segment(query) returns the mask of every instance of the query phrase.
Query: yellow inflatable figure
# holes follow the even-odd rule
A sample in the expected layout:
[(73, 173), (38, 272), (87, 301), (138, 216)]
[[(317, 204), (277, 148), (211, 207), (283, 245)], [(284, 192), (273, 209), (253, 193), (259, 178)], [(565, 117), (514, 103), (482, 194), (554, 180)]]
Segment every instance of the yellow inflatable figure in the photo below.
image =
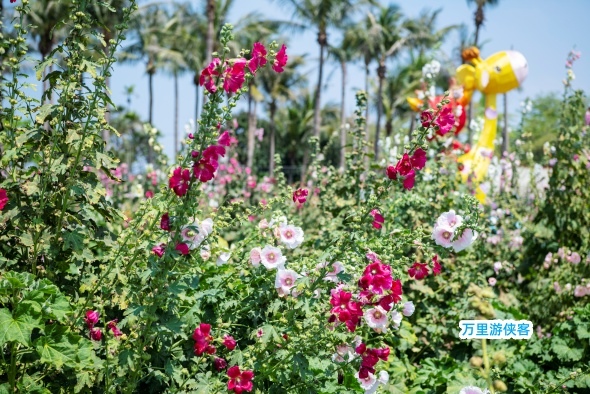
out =
[[(472, 47), (463, 52), (463, 59), (472, 63), (474, 65), (463, 64), (457, 70), (456, 79), (463, 87), (466, 96), (471, 97), (472, 92), (476, 89), (484, 94), (485, 98), (484, 127), (477, 143), (468, 153), (458, 158), (459, 162), (463, 164), (462, 176), (465, 182), (470, 175), (471, 181), (476, 185), (486, 176), (489, 164), (493, 155), (494, 145), (497, 129), (497, 109), (496, 102), (497, 94), (503, 94), (519, 86), (528, 75), (528, 67), (526, 59), (521, 53), (514, 51), (504, 51), (496, 53), (484, 60), (480, 58), (478, 48)], [(485, 199), (485, 193), (477, 186), (476, 195), (479, 201), (483, 203)]]

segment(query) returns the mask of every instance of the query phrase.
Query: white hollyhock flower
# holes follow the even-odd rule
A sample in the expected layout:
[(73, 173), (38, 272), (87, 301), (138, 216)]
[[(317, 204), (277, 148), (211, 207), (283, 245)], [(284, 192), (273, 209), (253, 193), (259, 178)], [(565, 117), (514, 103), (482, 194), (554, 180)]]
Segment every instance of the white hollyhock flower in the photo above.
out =
[(407, 301), (409, 302), (404, 303), (403, 310), (403, 315), (408, 317), (412, 315), (414, 313), (415, 309), (415, 307), (412, 301)]
[(478, 233), (468, 228), (463, 230), (463, 233), (451, 244), (455, 252), (459, 252), (465, 249), (471, 245), (477, 238)]
[(300, 227), (296, 227), (291, 225), (281, 224), (279, 227), (279, 237), (281, 242), (291, 249), (298, 247), (304, 240), (304, 235), (303, 231)]
[(366, 321), (368, 326), (372, 328), (377, 332), (386, 332), (388, 323), (387, 312), (380, 306), (376, 306), (376, 307), (369, 309), (364, 312), (364, 317)]
[(282, 255), (282, 253), (279, 248), (267, 245), (261, 250), (260, 255), (261, 263), (268, 269), (283, 268), (286, 261), (286, 257)]
[(278, 291), (280, 298), (291, 293), (291, 290), (295, 285), (296, 280), (301, 277), (301, 276), (292, 270), (279, 268), (276, 275), (275, 282), (275, 287)]
[(252, 249), (250, 253), (250, 260), (251, 264), (255, 267), (257, 267), (260, 265), (261, 261), (261, 248), (257, 247), (256, 247)]
[(400, 328), (399, 327), (403, 318), (403, 315), (397, 311), (393, 310), (391, 314), (391, 318), (394, 324), (395, 329), (396, 328)]
[(462, 388), (459, 394), (489, 394), (489, 390), (485, 389), (486, 390), (483, 390), (477, 387), (473, 386), (469, 386)]

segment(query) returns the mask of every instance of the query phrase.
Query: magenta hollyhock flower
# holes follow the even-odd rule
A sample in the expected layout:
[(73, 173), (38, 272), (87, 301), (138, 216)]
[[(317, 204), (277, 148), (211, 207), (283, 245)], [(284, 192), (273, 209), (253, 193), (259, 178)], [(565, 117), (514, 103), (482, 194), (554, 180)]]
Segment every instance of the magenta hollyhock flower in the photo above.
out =
[(123, 334), (117, 326), (118, 319), (115, 319), (107, 323), (107, 328), (109, 328), (115, 337), (119, 337), (123, 335)]
[(439, 261), (438, 260), (438, 255), (435, 255), (432, 260), (433, 262), (433, 267), (432, 269), (433, 273), (435, 276), (440, 274), (442, 269), (442, 267)]
[(375, 294), (382, 294), (391, 288), (392, 284), (391, 267), (378, 261), (368, 264), (365, 269), (362, 276), (357, 284), (364, 290), (368, 290)]
[(225, 334), (223, 338), (223, 344), (227, 349), (231, 351), (234, 350), (237, 344), (237, 343), (233, 337), (229, 335)]
[(161, 229), (166, 231), (170, 231), (170, 220), (168, 212), (164, 213), (161, 218), (160, 227)]
[(371, 210), (370, 214), (374, 219), (372, 225), (375, 229), (381, 229), (384, 222), (384, 218), (377, 209), (372, 209), (374, 210)]
[(233, 65), (227, 68), (224, 73), (224, 82), (223, 86), (224, 90), (228, 93), (236, 93), (242, 87), (245, 80), (245, 74), (244, 70), (246, 63), (245, 59), (238, 59)]
[(284, 67), (288, 61), (288, 57), (286, 53), (286, 48), (285, 44), (283, 44), (277, 54), (274, 62), (272, 66), (272, 68), (275, 72), (280, 73), (284, 72)]
[(204, 86), (211, 94), (215, 93), (217, 90), (215, 78), (219, 76), (219, 71), (218, 69), (222, 61), (218, 58), (214, 58), (210, 64), (205, 68), (202, 71), (200, 75), (199, 82), (200, 86)]
[(95, 341), (100, 341), (102, 338), (102, 333), (100, 329), (101, 328), (92, 328), (90, 331), (90, 338)]
[(169, 180), (169, 187), (174, 191), (177, 196), (184, 196), (187, 192), (190, 186), (190, 177), (191, 179), (190, 171), (186, 169), (182, 169), (182, 167), (179, 167), (174, 170), (172, 175)]
[(228, 131), (224, 131), (219, 137), (218, 140), (218, 144), (221, 146), (229, 147), (231, 143), (231, 140), (230, 135)]
[(412, 265), (412, 267), (408, 269), (408, 274), (412, 277), (418, 280), (424, 279), (429, 273), (426, 263), (422, 263), (416, 262)]
[(253, 43), (253, 48), (251, 53), (252, 57), (248, 62), (248, 67), (253, 74), (255, 74), (257, 70), (261, 67), (265, 66), (267, 62), (266, 55), (267, 55), (267, 51), (263, 44), (259, 42)]
[(192, 337), (195, 342), (194, 349), (195, 354), (198, 356), (202, 355), (203, 353), (214, 354), (216, 349), (215, 347), (210, 345), (210, 343), (213, 339), (210, 334), (211, 326), (206, 323), (201, 323), (194, 331)]
[(230, 378), (227, 385), (228, 389), (234, 391), (234, 393), (239, 394), (245, 391), (250, 392), (253, 388), (253, 384), (252, 380), (254, 376), (253, 371), (249, 370), (240, 371), (240, 369), (237, 365), (229, 368), (227, 372), (228, 377)]
[(5, 189), (0, 189), (0, 211), (4, 208), (8, 201), (7, 192)]
[(179, 252), (179, 253), (183, 255), (187, 255), (190, 253), (190, 249), (188, 245), (185, 243), (181, 242), (176, 245), (175, 250)]
[(203, 158), (208, 160), (217, 170), (217, 166), (218, 168), (217, 161), (218, 161), (220, 156), (224, 158), (226, 151), (224, 147), (219, 145), (214, 145), (207, 147), (203, 152)]
[(420, 118), (422, 126), (426, 128), (430, 127), (432, 123), (433, 119), (433, 114), (431, 110), (426, 110), (422, 112)]
[(214, 360), (214, 365), (217, 371), (221, 371), (227, 368), (227, 363), (225, 359), (217, 357), (215, 357)]
[(351, 301), (352, 294), (342, 290), (332, 289), (330, 303), (333, 307), (330, 312), (337, 317), (340, 322), (344, 322), (350, 332), (354, 332), (363, 314), (361, 307), (362, 303)]
[(450, 106), (445, 106), (441, 111), (436, 121), (436, 123), (438, 126), (437, 134), (442, 136), (449, 132), (453, 127), (455, 123), (455, 118), (453, 114)]
[(300, 188), (293, 192), (293, 202), (295, 202), (301, 204), (305, 203), (307, 199), (308, 194), (308, 190), (303, 188)]
[(194, 164), (193, 169), (193, 173), (196, 179), (204, 183), (209, 181), (214, 178), (215, 168), (211, 161), (205, 158), (203, 158), (198, 162)]
[(426, 153), (422, 148), (418, 148), (414, 153), (411, 158), (411, 162), (413, 169), (417, 169), (418, 170), (423, 169), (426, 163)]
[(162, 244), (155, 246), (152, 248), (152, 252), (161, 258), (164, 255), (165, 251), (165, 244), (162, 243)]
[(414, 187), (416, 171), (424, 168), (426, 161), (426, 153), (422, 148), (418, 148), (411, 157), (406, 152), (395, 166), (388, 166), (386, 172), (389, 179), (397, 180), (398, 175), (404, 177), (403, 186), (406, 190), (410, 190)]
[(85, 319), (84, 319), (88, 327), (91, 328), (98, 322), (99, 318), (100, 315), (98, 311), (88, 310), (85, 314)]

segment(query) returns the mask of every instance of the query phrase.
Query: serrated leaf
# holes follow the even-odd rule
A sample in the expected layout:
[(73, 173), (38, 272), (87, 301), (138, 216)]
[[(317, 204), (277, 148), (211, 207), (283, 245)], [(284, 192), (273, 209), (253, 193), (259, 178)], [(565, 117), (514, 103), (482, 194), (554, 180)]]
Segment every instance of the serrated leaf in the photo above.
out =
[(0, 346), (8, 342), (16, 341), (26, 346), (30, 346), (30, 339), (33, 329), (37, 328), (41, 328), (38, 317), (35, 317), (28, 313), (29, 309), (23, 309), (19, 315), (15, 313), (15, 317), (7, 308), (2, 308), (0, 311)]
[(39, 338), (35, 341), (36, 350), (40, 357), (40, 361), (51, 365), (59, 369), (64, 365), (74, 369), (80, 369), (92, 364), (92, 345), (89, 340), (71, 332), (66, 327), (54, 325), (46, 329), (46, 335)]

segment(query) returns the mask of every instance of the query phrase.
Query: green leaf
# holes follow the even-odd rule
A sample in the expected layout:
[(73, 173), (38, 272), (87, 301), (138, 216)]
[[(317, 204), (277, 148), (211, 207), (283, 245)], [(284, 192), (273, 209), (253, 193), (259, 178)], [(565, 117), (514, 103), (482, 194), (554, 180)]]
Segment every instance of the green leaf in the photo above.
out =
[(33, 329), (41, 327), (39, 323), (39, 316), (34, 316), (28, 312), (32, 310), (29, 308), (21, 308), (20, 313), (14, 315), (7, 309), (3, 307), (0, 311), (0, 346), (8, 342), (16, 341), (26, 346), (30, 346), (30, 339)]
[(40, 361), (51, 365), (58, 369), (65, 365), (70, 368), (77, 369), (92, 365), (92, 345), (89, 340), (71, 332), (65, 327), (56, 325), (52, 325), (46, 331), (46, 335), (39, 338), (35, 341), (36, 350), (40, 357)]
[(41, 123), (40, 124), (44, 123), (44, 122), (48, 116), (52, 111), (54, 105), (52, 104), (45, 104), (40, 107), (37, 115), (35, 119), (37, 123)]

